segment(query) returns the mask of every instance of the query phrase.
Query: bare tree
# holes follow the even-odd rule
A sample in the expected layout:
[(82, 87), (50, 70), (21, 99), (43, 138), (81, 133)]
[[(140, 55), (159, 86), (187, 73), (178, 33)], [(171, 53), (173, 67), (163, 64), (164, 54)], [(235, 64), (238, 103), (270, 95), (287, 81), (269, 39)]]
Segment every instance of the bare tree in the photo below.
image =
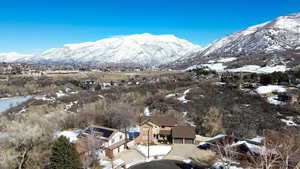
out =
[(265, 139), (264, 144), (260, 151), (259, 150), (259, 155), (255, 158), (253, 158), (253, 161), (256, 167), (262, 168), (269, 169), (276, 167), (280, 169), (291, 169), (296, 168), (296, 167), (300, 160), (300, 144), (299, 139), (296, 135), (297, 131), (290, 129), (283, 129), (280, 131), (268, 131), (265, 135)]
[(84, 137), (80, 138), (79, 142), (79, 146), (78, 146), (80, 150), (79, 151), (84, 153), (86, 156), (85, 160), (83, 162), (83, 166), (84, 168), (95, 167), (101, 151), (102, 145), (103, 142), (101, 141), (100, 136), (96, 135), (95, 134), (92, 130), (91, 132), (92, 133)]
[(236, 160), (237, 153), (234, 152), (234, 148), (228, 144), (223, 145), (225, 146), (217, 145), (217, 150), (219, 158), (221, 161), (222, 165), (224, 168), (225, 169), (230, 169), (230, 168), (235, 160)]

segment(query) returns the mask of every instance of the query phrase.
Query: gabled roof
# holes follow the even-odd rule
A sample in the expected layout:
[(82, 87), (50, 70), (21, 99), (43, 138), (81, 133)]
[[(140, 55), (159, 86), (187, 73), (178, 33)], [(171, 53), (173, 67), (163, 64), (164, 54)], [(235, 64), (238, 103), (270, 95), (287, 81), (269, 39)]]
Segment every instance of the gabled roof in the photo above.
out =
[(169, 115), (167, 116), (147, 116), (143, 117), (142, 122), (142, 123), (149, 122), (149, 121), (154, 124), (161, 127), (162, 126), (171, 127), (176, 126), (177, 122), (177, 120), (173, 117), (175, 116), (171, 116)]
[(177, 126), (173, 128), (172, 129), (172, 137), (175, 138), (187, 138), (194, 139), (196, 134), (195, 132), (195, 128), (188, 126)]

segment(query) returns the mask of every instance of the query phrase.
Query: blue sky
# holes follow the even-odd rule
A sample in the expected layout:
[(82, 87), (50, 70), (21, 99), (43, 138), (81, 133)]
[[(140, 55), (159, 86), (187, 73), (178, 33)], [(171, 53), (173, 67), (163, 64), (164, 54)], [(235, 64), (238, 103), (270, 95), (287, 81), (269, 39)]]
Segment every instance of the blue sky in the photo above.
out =
[(0, 52), (10, 52), (14, 51), (22, 53), (34, 53), (42, 51), (49, 48), (58, 47), (67, 43), (76, 43), (88, 41), (93, 41), (107, 37), (140, 33), (163, 34), (173, 34), (178, 37), (185, 39), (197, 44), (204, 45), (216, 39), (249, 26), (261, 23), (283, 15), (300, 12), (300, 0), (0, 0)]

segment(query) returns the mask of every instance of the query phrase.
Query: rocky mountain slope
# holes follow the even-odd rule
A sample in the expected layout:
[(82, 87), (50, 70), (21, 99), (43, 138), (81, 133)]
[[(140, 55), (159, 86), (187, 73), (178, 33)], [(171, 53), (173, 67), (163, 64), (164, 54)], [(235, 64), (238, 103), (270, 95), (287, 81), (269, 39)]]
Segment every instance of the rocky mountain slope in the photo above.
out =
[(22, 59), (16, 61), (25, 61), (29, 60), (34, 63), (51, 64), (85, 64), (89, 65), (114, 64), (132, 64), (154, 66), (171, 62), (181, 58), (185, 58), (193, 53), (200, 51), (202, 47), (193, 44), (185, 40), (176, 37), (172, 35), (153, 35), (147, 33), (143, 34), (139, 34), (127, 36), (123, 36), (108, 38), (92, 42), (88, 42), (76, 44), (67, 44), (61, 47), (47, 50), (32, 57), (26, 60)]
[(288, 65), (293, 66), (300, 63), (300, 59), (298, 59), (300, 55), (300, 13), (294, 14), (279, 17), (271, 21), (256, 25), (235, 33), (229, 35), (215, 41), (210, 44), (202, 51), (198, 52), (195, 56), (185, 60), (177, 61), (176, 66), (189, 66), (201, 63), (206, 63), (211, 60), (230, 57), (234, 57), (238, 58), (234, 62), (233, 66), (240, 66), (252, 64), (262, 66), (269, 65), (267, 66), (278, 65)]

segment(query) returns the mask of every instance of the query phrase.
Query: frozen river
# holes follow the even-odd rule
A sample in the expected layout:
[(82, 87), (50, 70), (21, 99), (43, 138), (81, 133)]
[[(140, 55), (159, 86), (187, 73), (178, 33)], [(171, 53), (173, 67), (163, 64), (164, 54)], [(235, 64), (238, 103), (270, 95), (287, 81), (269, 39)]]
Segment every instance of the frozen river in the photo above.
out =
[(27, 101), (33, 97), (31, 96), (23, 96), (19, 97), (12, 97), (4, 98), (0, 98), (0, 113), (2, 113), (13, 107), (14, 107), (26, 101)]

